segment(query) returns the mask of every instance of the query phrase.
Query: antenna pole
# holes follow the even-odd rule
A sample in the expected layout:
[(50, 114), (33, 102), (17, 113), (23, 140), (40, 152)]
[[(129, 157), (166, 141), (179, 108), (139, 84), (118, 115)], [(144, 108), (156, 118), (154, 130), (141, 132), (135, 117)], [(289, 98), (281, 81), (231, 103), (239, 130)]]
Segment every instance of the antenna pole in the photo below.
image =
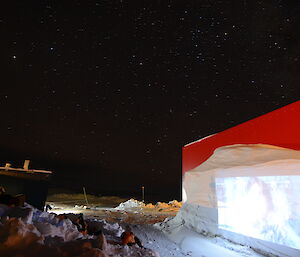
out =
[(144, 202), (144, 186), (141, 187), (142, 191), (142, 202)]
[(86, 193), (85, 187), (83, 187), (83, 191), (85, 199), (87, 205), (89, 205)]

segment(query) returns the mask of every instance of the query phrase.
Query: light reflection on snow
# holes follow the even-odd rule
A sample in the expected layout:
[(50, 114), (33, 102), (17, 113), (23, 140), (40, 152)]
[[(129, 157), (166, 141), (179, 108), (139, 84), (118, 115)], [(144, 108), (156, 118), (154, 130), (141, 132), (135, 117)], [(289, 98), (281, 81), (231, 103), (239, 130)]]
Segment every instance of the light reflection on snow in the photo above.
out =
[(182, 203), (185, 203), (187, 200), (187, 195), (185, 190), (183, 186), (182, 189)]
[(258, 176), (254, 177), (238, 177), (216, 178), (216, 191), (218, 199), (218, 216), (219, 228), (224, 229), (252, 237), (273, 242), (295, 248), (300, 249), (300, 176)]
[(77, 210), (74, 208), (55, 208), (53, 209), (48, 212), (53, 213), (54, 213), (58, 215), (61, 214), (73, 213), (74, 214), (84, 213), (84, 209), (81, 209)]

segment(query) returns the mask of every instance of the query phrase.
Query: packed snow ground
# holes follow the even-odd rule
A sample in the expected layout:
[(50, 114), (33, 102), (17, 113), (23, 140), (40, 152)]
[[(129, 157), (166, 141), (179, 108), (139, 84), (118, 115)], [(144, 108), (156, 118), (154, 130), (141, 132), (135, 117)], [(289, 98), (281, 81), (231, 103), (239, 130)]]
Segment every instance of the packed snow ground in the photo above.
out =
[[(167, 257), (210, 257), (239, 256), (256, 257), (260, 256), (246, 247), (235, 245), (221, 238), (210, 238), (185, 230), (183, 226), (178, 226), (177, 231), (174, 227), (170, 229), (170, 223), (162, 222), (167, 218), (172, 219), (182, 204), (176, 202), (152, 204), (146, 205), (135, 200), (130, 200), (120, 204), (117, 208), (89, 207), (82, 205), (64, 204), (62, 209), (52, 201), (53, 211), (60, 213), (70, 209), (70, 213), (66, 215), (67, 219), (61, 219), (61, 215), (53, 213), (42, 212), (30, 206), (10, 208), (0, 204), (0, 256), (13, 257), (33, 257), (37, 256), (50, 257), (62, 256), (67, 257), (100, 257), (104, 256), (127, 257), (143, 256), (148, 257), (154, 256)], [(141, 241), (144, 247), (120, 245), (120, 236), (124, 230), (131, 230)], [(79, 232), (73, 222), (79, 214), (75, 213), (83, 213), (89, 228), (89, 234), (85, 235)], [(96, 233), (101, 230), (102, 234)]]
[[(207, 235), (201, 235), (193, 232), (177, 222), (172, 222), (174, 217), (182, 206), (181, 202), (173, 201), (167, 203), (147, 204), (131, 199), (121, 203), (115, 208), (107, 208), (97, 207), (96, 201), (89, 209), (84, 205), (73, 205), (76, 212), (83, 210), (87, 216), (95, 218), (104, 218), (112, 222), (119, 222), (124, 226), (129, 225), (131, 229), (141, 240), (145, 247), (156, 250), (162, 257), (166, 257), (179, 256), (177, 257), (190, 256), (199, 257), (203, 256), (207, 257), (228, 256), (248, 256), (254, 257), (263, 256), (256, 253), (248, 247), (232, 243), (227, 240), (217, 237), (210, 237)], [(51, 200), (56, 200), (61, 199), (58, 195)], [(60, 213), (57, 203), (54, 204), (58, 207), (55, 211)], [(70, 202), (68, 202), (69, 206), (67, 208), (71, 208)], [(65, 204), (62, 208), (66, 208)], [(163, 221), (170, 220), (167, 222)]]

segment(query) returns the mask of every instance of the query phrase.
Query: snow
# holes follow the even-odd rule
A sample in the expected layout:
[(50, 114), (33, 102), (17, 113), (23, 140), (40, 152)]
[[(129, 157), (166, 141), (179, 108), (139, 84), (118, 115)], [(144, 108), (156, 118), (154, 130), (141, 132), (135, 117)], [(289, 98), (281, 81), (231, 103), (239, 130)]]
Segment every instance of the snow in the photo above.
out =
[(117, 210), (125, 210), (131, 208), (141, 208), (145, 206), (146, 205), (142, 202), (138, 201), (134, 199), (131, 199), (127, 201), (119, 204), (120, 205), (115, 208)]
[[(204, 257), (233, 256), (257, 257), (261, 255), (256, 254), (247, 247), (232, 244), (225, 239), (200, 235), (179, 224), (182, 220), (178, 217), (173, 218), (181, 206), (181, 202), (175, 201), (166, 203), (146, 204), (132, 199), (121, 204), (122, 210), (116, 208), (100, 209), (80, 208), (73, 203), (69, 206), (63, 205), (65, 209), (59, 210), (60, 203), (51, 202), (52, 206), (59, 214), (66, 209), (72, 211), (64, 216), (68, 219), (60, 219), (61, 215), (53, 213), (42, 212), (27, 204), (23, 207), (17, 207), (11, 208), (0, 204), (0, 256), (15, 257), (22, 253), (22, 257), (51, 257), (61, 256), (68, 257), (74, 256), (79, 257), (113, 256), (118, 257), (154, 256), (169, 257)], [(124, 246), (120, 244), (120, 235), (126, 230), (131, 230), (141, 241), (144, 247), (132, 246)], [(81, 210), (88, 225), (89, 236), (79, 233), (73, 222), (79, 215), (72, 212), (74, 210)], [(96, 235), (100, 230), (104, 234)], [(132, 206), (139, 206), (137, 213), (137, 208)]]
[(105, 221), (87, 220), (88, 225), (90, 230), (96, 232), (103, 231), (98, 236), (89, 235), (85, 235), (78, 231), (76, 226), (72, 222), (77, 216), (74, 214), (68, 214), (66, 219), (60, 219), (57, 215), (40, 211), (27, 204), (23, 207), (8, 207), (4, 205), (0, 205), (1, 220), (0, 227), (0, 256), (23, 256), (21, 257), (49, 256), (53, 257), (60, 256), (96, 257), (109, 256), (123, 257), (130, 256), (154, 256), (158, 257), (160, 255), (153, 250), (145, 248), (141, 248), (137, 246), (124, 246), (119, 243), (121, 234), (124, 230), (118, 223), (110, 224)]
[[(245, 244), (234, 243), (233, 241), (228, 240), (222, 236), (206, 232), (206, 230), (199, 230), (202, 232), (195, 232), (195, 227), (190, 225), (188, 220), (184, 220), (182, 216), (183, 214), (181, 210), (180, 210), (175, 218), (170, 218), (164, 222), (155, 224), (154, 227), (160, 230), (171, 240), (176, 243), (179, 248), (183, 251), (185, 251), (189, 254), (186, 256), (197, 257), (222, 257), (226, 256), (237, 257), (258, 257), (265, 256), (260, 253), (255, 251)], [(184, 210), (189, 211), (195, 212), (199, 215), (199, 209), (198, 205), (197, 208), (192, 210), (189, 207)], [(191, 214), (184, 217), (189, 216), (191, 222), (195, 221), (194, 217)], [(188, 207), (185, 203), (182, 208)], [(272, 256), (271, 254), (266, 256)], [(192, 225), (197, 225), (193, 223)]]
[(184, 175), (183, 188), (186, 195), (186, 201), (173, 221), (183, 225), (184, 227), (202, 234), (218, 235), (238, 243), (250, 246), (260, 252), (278, 256), (300, 256), (299, 246), (300, 242), (299, 226), (300, 222), (300, 202), (299, 198), (300, 192), (300, 151), (265, 145), (235, 145), (218, 148), (207, 161)]
[(177, 200), (170, 201), (169, 203), (158, 202), (154, 205), (151, 203), (146, 204), (143, 202), (138, 201), (134, 199), (131, 199), (127, 201), (119, 204), (116, 208), (113, 209), (118, 210), (130, 210), (139, 209), (145, 211), (153, 210), (163, 212), (178, 211), (179, 207), (180, 209), (182, 205), (182, 203), (177, 201)]
[(262, 144), (236, 144), (234, 145), (224, 146), (216, 149), (211, 157), (203, 163), (189, 172), (198, 172), (211, 170), (221, 168), (229, 168), (237, 166), (249, 166), (261, 163), (265, 163), (271, 161), (277, 160), (292, 159), (300, 159), (300, 151), (278, 147), (277, 146)]

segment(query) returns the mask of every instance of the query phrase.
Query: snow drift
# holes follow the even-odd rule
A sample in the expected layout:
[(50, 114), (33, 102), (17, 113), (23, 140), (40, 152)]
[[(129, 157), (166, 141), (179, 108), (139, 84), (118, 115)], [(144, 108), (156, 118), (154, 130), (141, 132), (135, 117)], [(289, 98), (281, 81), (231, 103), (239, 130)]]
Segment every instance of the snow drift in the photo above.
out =
[(74, 214), (68, 214), (65, 219), (61, 219), (56, 215), (40, 211), (27, 204), (23, 207), (8, 207), (5, 205), (0, 205), (0, 256), (13, 257), (17, 256), (28, 257), (36, 257), (45, 256), (58, 257), (62, 256), (67, 257), (75, 256), (80, 257), (102, 257), (113, 256), (120, 257), (149, 256), (154, 256), (158, 257), (158, 254), (152, 250), (135, 246), (120, 245), (118, 241), (121, 234), (124, 230), (118, 223), (110, 224), (103, 220), (87, 220), (89, 231), (92, 232), (87, 235), (80, 233), (72, 221), (78, 217)]
[(163, 212), (176, 211), (182, 206), (182, 203), (177, 201), (178, 200), (174, 200), (167, 203), (162, 202), (158, 202), (155, 204), (150, 203), (146, 204), (143, 202), (133, 199), (129, 199), (128, 201), (121, 203), (116, 207), (113, 209), (118, 210), (124, 210), (129, 211), (133, 209), (139, 209), (144, 211), (147, 210), (154, 210)]

